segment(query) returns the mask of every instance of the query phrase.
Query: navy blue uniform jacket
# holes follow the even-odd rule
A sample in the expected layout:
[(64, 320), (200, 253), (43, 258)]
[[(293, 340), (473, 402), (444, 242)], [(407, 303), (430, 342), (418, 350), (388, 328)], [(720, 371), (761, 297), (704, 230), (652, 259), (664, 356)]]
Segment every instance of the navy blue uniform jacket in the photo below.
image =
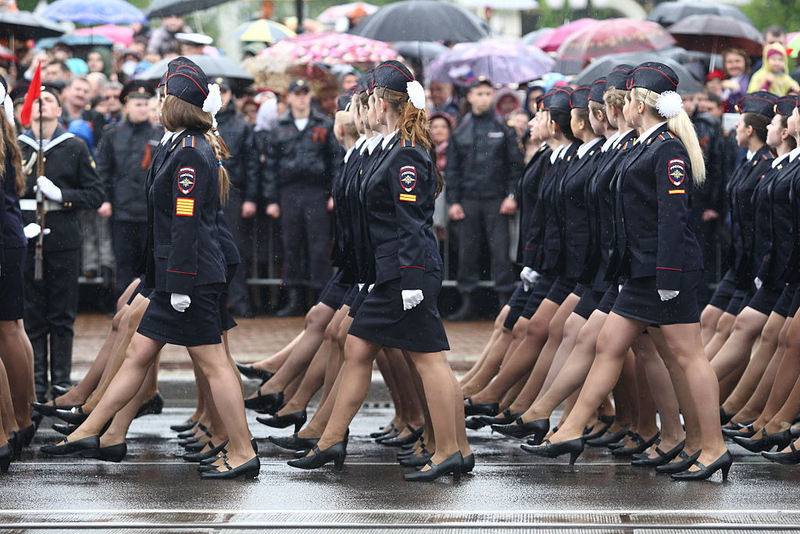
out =
[(527, 246), (534, 210), (538, 201), (539, 185), (540, 179), (549, 162), (549, 157), (552, 152), (547, 145), (542, 145), (527, 163), (518, 187), (518, 195), (520, 218), (520, 227), (516, 262), (525, 265), (527, 255), (532, 259), (534, 252), (533, 248), (528, 250)]
[(221, 245), (217, 226), (219, 207), (217, 164), (213, 150), (200, 132), (185, 131), (172, 140), (159, 166), (152, 174), (152, 183), (148, 192), (148, 214), (149, 228), (152, 238), (149, 244), (145, 285), (158, 291), (191, 295), (194, 286), (226, 282), (226, 261)]
[(689, 202), (692, 180), (688, 153), (680, 140), (667, 130), (664, 123), (647, 140), (637, 143), (629, 152), (618, 173), (612, 186), (615, 198), (615, 248), (609, 267), (617, 277), (641, 278), (655, 276), (657, 289), (679, 290), (681, 273), (703, 269), (702, 251), (689, 225)]

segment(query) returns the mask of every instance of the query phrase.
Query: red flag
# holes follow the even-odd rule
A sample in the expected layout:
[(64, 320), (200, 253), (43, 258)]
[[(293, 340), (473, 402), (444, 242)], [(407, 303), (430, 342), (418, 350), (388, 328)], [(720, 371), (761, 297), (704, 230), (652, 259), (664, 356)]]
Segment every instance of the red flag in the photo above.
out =
[(23, 126), (28, 126), (31, 121), (31, 114), (34, 101), (40, 97), (41, 93), (41, 62), (37, 66), (27, 93), (21, 112), (21, 121)]

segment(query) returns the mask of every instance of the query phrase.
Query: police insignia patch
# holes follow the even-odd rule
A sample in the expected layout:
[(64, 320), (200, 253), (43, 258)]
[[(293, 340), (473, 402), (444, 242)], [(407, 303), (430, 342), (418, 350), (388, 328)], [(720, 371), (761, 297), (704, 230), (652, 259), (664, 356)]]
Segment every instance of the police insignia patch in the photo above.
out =
[(416, 170), (414, 166), (404, 166), (400, 168), (399, 177), (401, 186), (406, 192), (410, 192), (416, 187), (417, 181), (417, 177)]
[(680, 159), (671, 159), (668, 163), (668, 177), (671, 183), (675, 186), (680, 186), (684, 182), (686, 174), (685, 164), (684, 160)]
[(183, 167), (179, 169), (178, 176), (178, 185), (179, 189), (184, 195), (188, 195), (194, 188), (196, 180), (196, 172), (194, 168), (190, 167)]

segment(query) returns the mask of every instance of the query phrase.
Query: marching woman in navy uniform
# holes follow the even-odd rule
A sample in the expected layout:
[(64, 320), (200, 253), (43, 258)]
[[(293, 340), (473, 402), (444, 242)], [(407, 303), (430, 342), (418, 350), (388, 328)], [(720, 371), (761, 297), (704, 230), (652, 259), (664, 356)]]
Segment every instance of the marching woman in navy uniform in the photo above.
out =
[[(21, 340), (21, 321), (24, 312), (23, 275), (29, 229), (23, 230), (22, 220), (19, 204), (19, 196), (25, 189), (25, 176), (22, 170), (22, 156), (16, 141), (13, 111), (5, 80), (0, 76), (0, 129), (0, 213), (0, 359), (0, 387), (5, 401), (0, 403), (0, 472), (7, 472), (13, 456), (17, 456), (22, 446), (28, 444), (32, 438), (36, 428), (31, 420), (28, 402), (32, 393), (32, 366)], [(3, 408), (9, 406), (14, 408), (10, 413), (4, 413)], [(38, 226), (34, 224), (35, 229), (29, 236), (38, 235)]]
[(400, 349), (410, 358), (422, 380), (436, 443), (435, 453), (420, 471), (405, 475), (406, 480), (428, 481), (452, 473), (456, 479), (474, 458), (468, 448), (462, 415), (458, 415), (461, 391), (443, 353), (449, 347), (437, 305), (442, 278), (442, 264), (432, 227), (434, 200), (442, 187), (429, 152), (431, 145), (423, 88), (403, 64), (392, 60), (375, 67), (374, 90), (377, 119), (391, 132), (384, 139), (384, 148), (369, 175), (364, 175), (360, 191), (363, 214), (362, 223), (370, 256), (360, 255), (360, 272), (369, 274), (361, 281), (372, 286), (360, 306), (351, 326), (345, 349), (345, 362), (339, 377), (341, 382), (331, 418), (318, 443), (306, 457), (289, 463), (294, 467), (313, 469), (333, 460), (340, 469), (346, 455), (346, 434), (348, 426), (360, 407), (368, 391), (373, 360), (382, 346)]
[(615, 248), (609, 268), (610, 273), (626, 279), (598, 338), (596, 359), (574, 408), (557, 432), (539, 446), (523, 446), (528, 451), (541, 456), (555, 457), (569, 452), (572, 464), (584, 449), (583, 429), (619, 378), (625, 354), (646, 327), (659, 326), (647, 329), (669, 369), (686, 420), (687, 438), (685, 456), (678, 464), (686, 471), (672, 475), (679, 480), (706, 479), (721, 469), (725, 479), (732, 463), (732, 457), (725, 447), (720, 429), (717, 380), (704, 354), (700, 334), (697, 288), (702, 281), (702, 252), (689, 226), (689, 198), (693, 184), (702, 184), (705, 174), (704, 159), (693, 127), (682, 107), (681, 97), (676, 93), (679, 78), (668, 66), (653, 61), (637, 66), (630, 75), (627, 105), (634, 125), (643, 132), (616, 175), (612, 188), (615, 198), (614, 222)]
[(154, 174), (148, 193), (148, 205), (150, 232), (145, 286), (154, 288), (149, 304), (127, 351), (125, 361), (100, 402), (83, 424), (60, 444), (41, 448), (44, 453), (60, 455), (99, 449), (99, 436), (107, 423), (135, 396), (161, 348), (167, 343), (186, 346), (194, 363), (199, 366), (208, 381), (217, 411), (227, 414), (224, 421), (228, 435), (227, 458), (221, 467), (201, 474), (202, 478), (256, 477), (260, 467), (258, 457), (254, 455), (245, 418), (241, 388), (221, 342), (222, 328), (219, 310), (220, 298), (226, 280), (225, 259), (218, 234), (217, 221), (220, 200), (225, 198), (228, 185), (226, 170), (218, 164), (214, 149), (203, 135), (212, 128), (212, 113), (220, 109), (219, 87), (209, 84), (202, 70), (190, 61), (182, 58), (166, 81), (166, 96), (162, 110), (162, 123), (167, 130), (176, 132), (167, 149), (166, 156)]
[(731, 243), (727, 259), (729, 268), (702, 314), (703, 336), (706, 353), (712, 359), (726, 342), (736, 319), (755, 291), (751, 269), (751, 254), (754, 222), (752, 200), (754, 190), (761, 177), (769, 170), (774, 158), (771, 147), (767, 143), (767, 127), (774, 115), (774, 106), (777, 102), (777, 97), (764, 91), (744, 95), (736, 108), (742, 114), (736, 125), (736, 139), (738, 146), (747, 148), (747, 158), (737, 169), (726, 184), (731, 221)]

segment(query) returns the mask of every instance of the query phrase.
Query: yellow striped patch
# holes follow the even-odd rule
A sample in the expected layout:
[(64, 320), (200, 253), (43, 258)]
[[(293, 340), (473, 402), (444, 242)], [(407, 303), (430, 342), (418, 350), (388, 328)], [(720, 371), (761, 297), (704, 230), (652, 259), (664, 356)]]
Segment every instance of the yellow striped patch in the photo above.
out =
[(399, 200), (402, 201), (410, 202), (414, 202), (418, 199), (416, 195), (408, 194), (399, 194)]
[(670, 195), (675, 194), (685, 194), (685, 190), (683, 189), (678, 189), (674, 190), (669, 190), (668, 192)]
[(176, 208), (175, 213), (179, 216), (193, 216), (195, 200), (190, 198), (178, 198), (176, 201)]

